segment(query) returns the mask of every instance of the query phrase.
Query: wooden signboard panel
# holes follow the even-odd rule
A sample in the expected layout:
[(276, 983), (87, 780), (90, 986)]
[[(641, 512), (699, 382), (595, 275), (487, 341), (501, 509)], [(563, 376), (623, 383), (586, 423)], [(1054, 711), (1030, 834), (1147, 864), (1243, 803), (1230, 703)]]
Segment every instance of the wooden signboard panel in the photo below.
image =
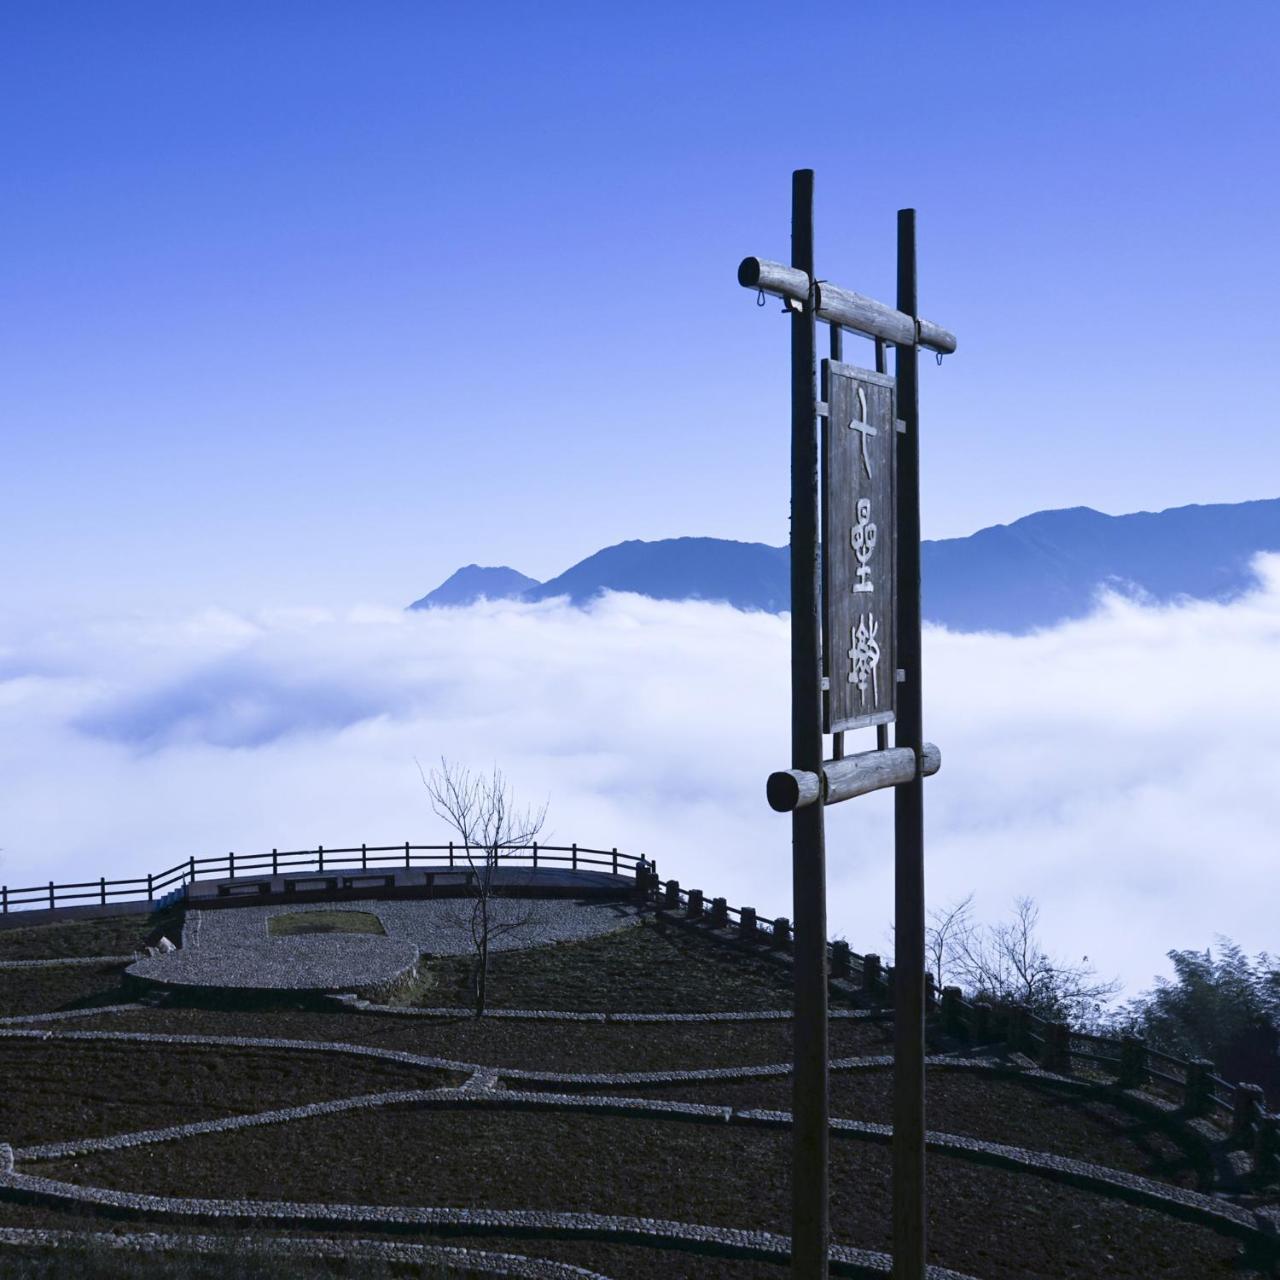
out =
[(825, 732), (838, 732), (893, 721), (896, 709), (896, 513), (897, 427), (894, 378), (826, 359), (822, 367), (827, 404), (823, 438), (823, 558), (824, 666), (829, 688), (824, 699)]

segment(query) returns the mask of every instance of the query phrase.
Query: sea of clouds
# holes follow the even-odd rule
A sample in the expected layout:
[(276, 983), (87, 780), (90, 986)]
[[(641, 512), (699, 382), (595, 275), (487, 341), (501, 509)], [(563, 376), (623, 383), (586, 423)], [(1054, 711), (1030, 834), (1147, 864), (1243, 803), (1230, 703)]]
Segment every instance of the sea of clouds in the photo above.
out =
[[(777, 616), (613, 594), (582, 611), (557, 602), (415, 612), (370, 610), (81, 621), (52, 627), (9, 624), (0, 639), (0, 880), (14, 885), (122, 876), (168, 867), (192, 854), (448, 839), (428, 803), (418, 771), (443, 756), (482, 769), (498, 763), (524, 799), (550, 802), (545, 840), (646, 852), (666, 875), (767, 915), (790, 914), (789, 820), (765, 806), (764, 777), (788, 763), (788, 620)], [(943, 771), (925, 785), (929, 902), (940, 907), (974, 890), (978, 916), (995, 919), (1022, 893), (1040, 901), (1043, 937), (1053, 951), (1123, 978), (1129, 995), (1149, 985), (1169, 948), (1204, 947), (1226, 933), (1250, 950), (1280, 948), (1280, 557), (1259, 558), (1257, 590), (1237, 602), (1152, 606), (1104, 595), (1092, 617), (1024, 638), (926, 630), (926, 736), (943, 748)], [(830, 926), (858, 949), (892, 954), (892, 802), (883, 794), (832, 807), (828, 815)]]

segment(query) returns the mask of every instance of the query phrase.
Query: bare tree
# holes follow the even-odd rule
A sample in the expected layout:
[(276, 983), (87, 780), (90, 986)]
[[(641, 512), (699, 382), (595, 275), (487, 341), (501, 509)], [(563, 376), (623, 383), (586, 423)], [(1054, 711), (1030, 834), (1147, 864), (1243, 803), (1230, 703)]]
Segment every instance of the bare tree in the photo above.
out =
[(1033, 898), (1018, 897), (1011, 920), (957, 931), (954, 969), (970, 995), (1026, 1005), (1042, 1017), (1065, 1020), (1077, 1026), (1097, 1024), (1104, 1003), (1121, 989), (1118, 979), (1101, 979), (1086, 955), (1076, 964), (1049, 955), (1042, 947), (1037, 936), (1039, 909)]
[(547, 808), (517, 807), (510, 785), (496, 765), (489, 775), (475, 773), (442, 757), (439, 768), (427, 774), (419, 767), (435, 813), (458, 834), (472, 875), (473, 897), (467, 921), (475, 959), (473, 987), (476, 1017), (482, 1016), (486, 1008), (489, 954), (494, 941), (528, 927), (531, 914), (527, 908), (516, 908), (510, 899), (503, 899), (501, 909), (495, 903), (496, 874), (502, 861), (532, 844), (544, 825)]
[(929, 923), (926, 928), (926, 950), (928, 963), (934, 977), (936, 990), (941, 991), (954, 970), (956, 957), (968, 941), (974, 927), (971, 916), (974, 894), (972, 893), (946, 908), (935, 908), (929, 912)]

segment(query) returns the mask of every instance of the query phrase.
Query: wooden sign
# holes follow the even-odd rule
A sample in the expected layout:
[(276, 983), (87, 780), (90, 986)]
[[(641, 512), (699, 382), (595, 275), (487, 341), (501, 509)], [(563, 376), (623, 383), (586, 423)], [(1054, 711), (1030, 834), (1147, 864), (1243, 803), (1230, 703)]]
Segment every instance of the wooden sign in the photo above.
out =
[(838, 732), (893, 721), (897, 705), (896, 608), (897, 456), (895, 379), (832, 360), (822, 361), (827, 403), (823, 440), (823, 562), (824, 666), (829, 685), (824, 701), (825, 732)]

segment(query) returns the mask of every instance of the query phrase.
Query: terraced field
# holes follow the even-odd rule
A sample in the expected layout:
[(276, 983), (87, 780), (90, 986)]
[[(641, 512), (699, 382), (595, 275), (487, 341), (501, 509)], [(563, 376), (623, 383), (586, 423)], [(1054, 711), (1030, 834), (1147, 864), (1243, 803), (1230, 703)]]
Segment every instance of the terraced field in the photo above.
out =
[[(788, 1276), (790, 969), (776, 953), (735, 943), (703, 926), (660, 915), (614, 934), (498, 955), (490, 981), (491, 1014), (468, 1016), (465, 963), (456, 958), (427, 959), (421, 981), (394, 1006), (360, 1007), (338, 1001), (143, 1003), (123, 985), (119, 962), (13, 967), (17, 961), (128, 954), (152, 926), (137, 917), (0, 933), (0, 1145), (0, 1188), (0, 1274), (18, 1276), (486, 1275), (783, 1278)], [(957, 1277), (1164, 1277), (1186, 1280), (1272, 1275), (1276, 1254), (1246, 1198), (1224, 1193), (1221, 1151), (1168, 1107), (1104, 1083), (1043, 1072), (1017, 1054), (949, 1041), (934, 1029), (928, 1075), (931, 1260)], [(889, 1242), (889, 1159), (892, 1028), (885, 1013), (842, 988), (832, 1001), (832, 1274), (885, 1275)]]

